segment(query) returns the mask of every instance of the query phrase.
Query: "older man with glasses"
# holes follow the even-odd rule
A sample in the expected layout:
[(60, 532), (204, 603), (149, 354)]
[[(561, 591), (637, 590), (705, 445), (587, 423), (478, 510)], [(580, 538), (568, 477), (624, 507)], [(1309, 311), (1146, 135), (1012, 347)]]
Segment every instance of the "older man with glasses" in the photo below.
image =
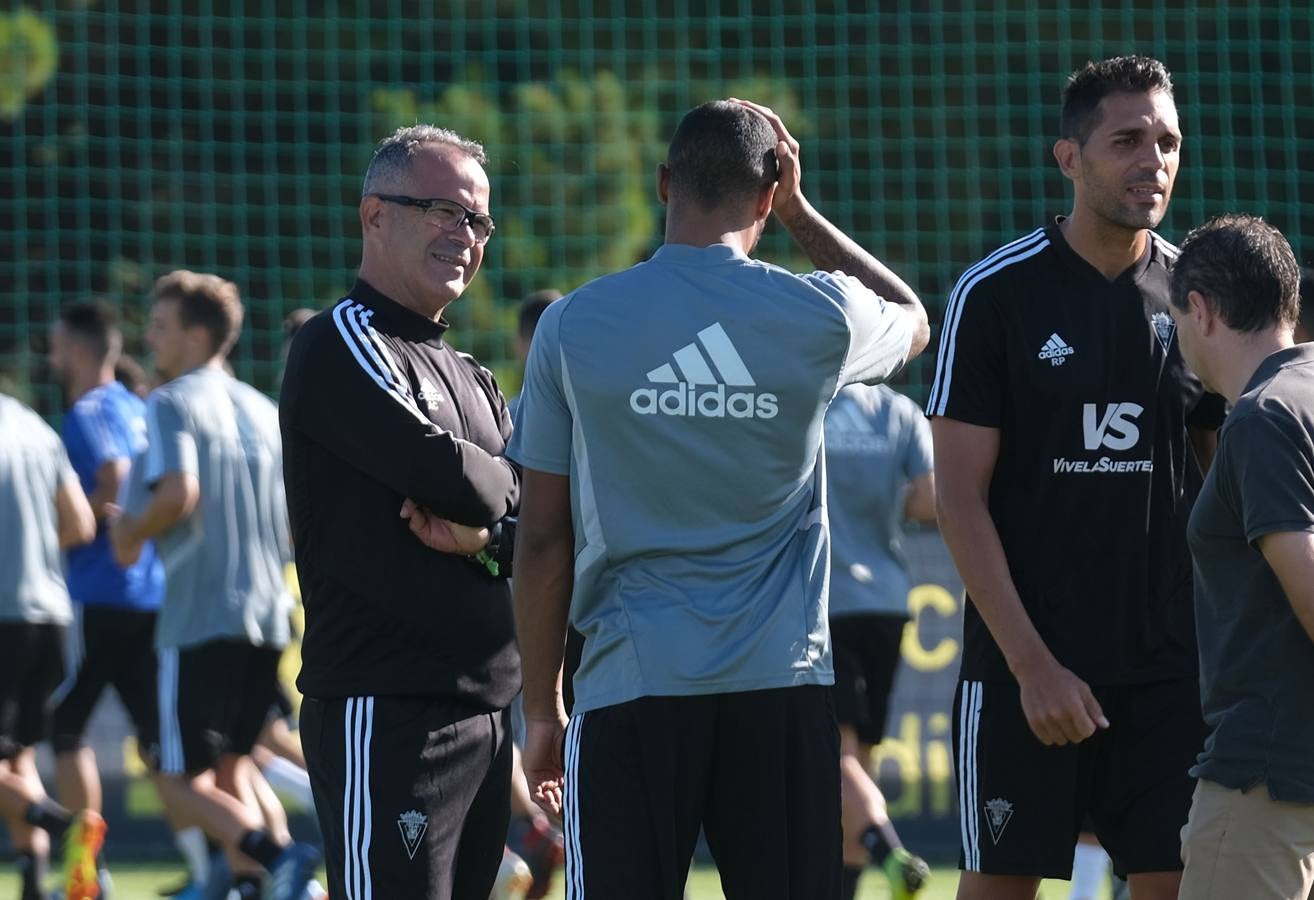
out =
[(285, 478), (306, 620), (300, 688), (304, 694), (301, 734), (325, 846), (331, 897), (486, 900), (498, 869), (508, 823), (511, 753), (505, 709), (521, 685), (507, 582), (521, 471), (503, 456), (512, 423), (492, 373), (446, 343), (443, 311), (472, 282), (494, 229), (483, 147), (448, 130), (421, 124), (399, 130), (380, 144), (365, 174), (360, 210), (364, 247), (358, 279), (346, 298), (305, 323), (290, 347), (280, 409), (285, 453)]

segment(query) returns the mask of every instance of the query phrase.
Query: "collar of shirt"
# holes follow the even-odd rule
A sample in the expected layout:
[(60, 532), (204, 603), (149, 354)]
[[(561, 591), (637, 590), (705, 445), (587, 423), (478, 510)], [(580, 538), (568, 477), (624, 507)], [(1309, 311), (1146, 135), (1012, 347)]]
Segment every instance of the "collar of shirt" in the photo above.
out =
[(1273, 378), (1283, 368), (1293, 365), (1307, 364), (1314, 361), (1314, 343), (1299, 344), (1271, 353), (1260, 364), (1249, 380), (1242, 394), (1247, 394)]
[(441, 316), (436, 322), (409, 309), (377, 290), (367, 282), (358, 278), (347, 296), (375, 312), (371, 325), (405, 340), (439, 346), (450, 324)]
[(1146, 249), (1140, 258), (1131, 266), (1111, 282), (1104, 275), (1073, 249), (1067, 242), (1060, 227), (1060, 223), (1064, 221), (1065, 216), (1058, 216), (1045, 228), (1046, 234), (1059, 256), (1068, 267), (1088, 278), (1098, 279), (1099, 283), (1111, 286), (1125, 284), (1128, 280), (1139, 282), (1150, 269), (1154, 259), (1161, 258), (1161, 253), (1155, 239), (1153, 232), (1148, 232)]
[(703, 247), (684, 244), (667, 243), (662, 245), (651, 257), (651, 261), (677, 265), (708, 267), (738, 261), (748, 261), (749, 257), (744, 254), (741, 249), (727, 244), (718, 243)]

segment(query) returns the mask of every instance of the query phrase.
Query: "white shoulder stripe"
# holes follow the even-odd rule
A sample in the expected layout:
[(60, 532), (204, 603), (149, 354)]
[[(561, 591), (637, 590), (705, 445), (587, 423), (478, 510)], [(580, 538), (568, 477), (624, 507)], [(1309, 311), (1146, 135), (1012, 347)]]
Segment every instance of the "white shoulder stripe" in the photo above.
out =
[[(946, 304), (944, 324), (940, 346), (937, 355), (937, 373), (944, 368), (947, 354), (949, 326), (956, 309), (955, 300), (963, 283), (979, 270), (995, 261), (1021, 244), (1034, 240), (1043, 233), (1043, 227), (1021, 238), (1004, 245), (967, 269), (956, 283)], [(933, 382), (933, 396), (935, 387)]]
[(393, 379), (393, 373), (379, 356), (376, 345), (366, 334), (356, 316), (364, 307), (347, 298), (333, 309), (333, 319), (342, 339), (357, 362), (376, 385), (421, 422), (431, 424), (410, 398)]
[(1175, 259), (1181, 253), (1178, 247), (1170, 243), (1155, 232), (1151, 232), (1151, 237), (1162, 253), (1170, 259)]
[(1042, 228), (1001, 248), (967, 270), (959, 280), (951, 294), (946, 309), (945, 319), (937, 361), (937, 371), (927, 408), (930, 415), (943, 415), (951, 382), (957, 332), (967, 296), (978, 283), (1002, 269), (1033, 256), (1050, 246)]
[(358, 306), (358, 315), (365, 334), (374, 345), (378, 353), (386, 363), (391, 374), (394, 385), (405, 394), (410, 394), (407, 390), (406, 381), (385, 343), (379, 337), (377, 332), (370, 323), (375, 311)]

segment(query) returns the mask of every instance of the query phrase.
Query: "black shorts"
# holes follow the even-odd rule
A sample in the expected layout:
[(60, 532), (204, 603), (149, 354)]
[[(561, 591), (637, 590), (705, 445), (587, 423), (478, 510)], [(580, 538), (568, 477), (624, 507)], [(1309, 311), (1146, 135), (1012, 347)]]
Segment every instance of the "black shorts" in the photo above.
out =
[(1016, 683), (960, 682), (955, 697), (954, 734), (962, 843), (959, 868), (991, 874), (1070, 878), (1074, 846), (1083, 825), (1094, 832), (1111, 858), (1116, 875), (1181, 870), (1180, 833), (1188, 817), (1195, 780), (1188, 773), (1204, 743), (1206, 732), (1200, 713), (1198, 681), (1184, 679), (1149, 684), (1092, 688), (1111, 726), (1079, 744), (1047, 748), (1033, 735), (1025, 719)]
[(64, 625), (5, 622), (0, 624), (0, 760), (12, 760), (26, 748), (46, 739), (50, 734), (51, 696), (64, 677)]
[(880, 743), (886, 732), (889, 703), (900, 658), (900, 650), (905, 627), (909, 620), (905, 614), (861, 614), (833, 617), (830, 622), (835, 674), (835, 706), (838, 724), (854, 726), (861, 743), (875, 745)]
[(507, 712), (478, 712), (452, 701), (433, 698), (368, 697), (324, 700), (305, 697), (302, 704), (300, 732), (324, 846), (328, 893), (335, 898), (424, 898), (428, 900), (487, 900), (496, 878), (509, 825), (512, 754)]
[(282, 649), (254, 646), (240, 640), (217, 640), (186, 648), (159, 650), (160, 772), (192, 776), (214, 767), (224, 754), (248, 755), (269, 717), (277, 684)]
[(575, 715), (566, 732), (564, 809), (567, 899), (680, 900), (702, 825), (727, 897), (766, 900), (839, 897), (842, 868), (838, 734), (829, 687), (805, 686), (729, 694), (644, 698)]
[(583, 635), (573, 627), (568, 627), (564, 651), (563, 666), (563, 705), (568, 716), (572, 713), (574, 705), (574, 694), (573, 679), (578, 670), (582, 660), (582, 656), (585, 639)]
[(88, 722), (106, 688), (112, 685), (132, 720), (141, 754), (149, 766), (154, 767), (158, 755), (159, 727), (157, 665), (154, 639), (156, 612), (76, 605), (74, 622), (69, 631), (66, 656), (66, 677), (55, 694), (52, 746), (56, 753), (71, 752), (81, 747)]

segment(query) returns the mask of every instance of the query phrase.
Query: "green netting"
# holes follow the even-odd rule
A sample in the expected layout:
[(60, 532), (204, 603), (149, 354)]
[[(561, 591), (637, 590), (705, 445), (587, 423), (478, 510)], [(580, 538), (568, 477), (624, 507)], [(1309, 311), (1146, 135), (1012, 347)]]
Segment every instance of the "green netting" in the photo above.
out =
[[(280, 319), (293, 307), (327, 305), (348, 286), (359, 254), (355, 198), (373, 142), (399, 124), (432, 119), (487, 143), (499, 229), (475, 287), (453, 310), (456, 341), (496, 366), (510, 390), (518, 383), (510, 333), (515, 304), (531, 288), (566, 288), (647, 255), (660, 239), (661, 211), (653, 196), (653, 170), (681, 113), (703, 99), (734, 94), (765, 100), (781, 111), (803, 143), (806, 189), (820, 208), (903, 273), (927, 301), (936, 320), (958, 271), (993, 247), (1065, 208), (1067, 194), (1050, 155), (1063, 76), (1086, 59), (1135, 51), (1162, 57), (1175, 74), (1186, 143), (1175, 201), (1162, 231), (1173, 240), (1209, 214), (1232, 209), (1262, 213), (1286, 232), (1305, 262), (1314, 236), (1314, 41), (1308, 0), (1239, 3), (1037, 2), (835, 4), (812, 0), (696, 4), (653, 0), (406, 2), (52, 0), (43, 6), (0, 12), (0, 192), (7, 212), (0, 220), (0, 362), (45, 414), (57, 414), (59, 400), (43, 363), (46, 327), (62, 302), (105, 295), (123, 311), (131, 350), (139, 352), (145, 293), (154, 277), (177, 266), (216, 271), (242, 286), (249, 318), (233, 360), (239, 375), (272, 392), (279, 372)], [(800, 264), (786, 236), (774, 229), (760, 248), (767, 259)], [(909, 391), (919, 397), (930, 375), (929, 355), (907, 375)]]

